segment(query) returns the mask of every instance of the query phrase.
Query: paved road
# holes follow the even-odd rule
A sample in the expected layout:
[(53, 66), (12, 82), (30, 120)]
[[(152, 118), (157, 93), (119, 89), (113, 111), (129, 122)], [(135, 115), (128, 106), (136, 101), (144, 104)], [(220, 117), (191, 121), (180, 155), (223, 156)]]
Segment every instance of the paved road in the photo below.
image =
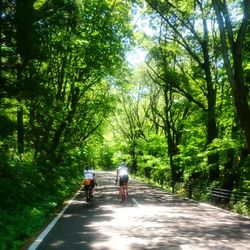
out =
[(241, 250), (250, 249), (250, 219), (233, 214), (211, 206), (203, 204), (198, 204), (192, 201), (179, 199), (156, 188), (153, 189), (144, 184), (131, 180), (129, 186), (129, 201), (126, 206), (119, 203), (117, 195), (117, 188), (114, 183), (114, 177), (108, 172), (97, 173), (98, 185), (94, 201), (89, 205), (85, 204), (83, 190), (80, 191), (54, 226), (37, 247), (35, 245), (42, 239), (38, 238), (36, 242), (28, 250), (54, 249), (67, 250), (71, 249), (76, 250), (80, 249), (85, 250), (91, 249), (96, 250), (137, 250), (148, 249), (189, 250), (235, 250), (233, 249)]

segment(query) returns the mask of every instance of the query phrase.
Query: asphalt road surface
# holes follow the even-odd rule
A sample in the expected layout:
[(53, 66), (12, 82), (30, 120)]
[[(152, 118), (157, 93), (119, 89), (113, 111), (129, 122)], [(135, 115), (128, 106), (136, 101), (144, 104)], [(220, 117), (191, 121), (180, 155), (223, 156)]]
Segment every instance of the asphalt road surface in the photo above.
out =
[(56, 249), (69, 250), (86, 250), (90, 249), (97, 250), (137, 250), (148, 249), (189, 250), (232, 250), (236, 249), (239, 250), (250, 249), (250, 219), (205, 204), (197, 203), (184, 199), (180, 199), (157, 188), (152, 188), (147, 185), (134, 180), (130, 180), (129, 185), (129, 199), (127, 205), (121, 204), (118, 198), (118, 188), (114, 183), (115, 178), (114, 173), (106, 172), (97, 172), (96, 174), (98, 185), (94, 199), (90, 204), (86, 204), (83, 191), (79, 191), (64, 210), (33, 243), (28, 250)]

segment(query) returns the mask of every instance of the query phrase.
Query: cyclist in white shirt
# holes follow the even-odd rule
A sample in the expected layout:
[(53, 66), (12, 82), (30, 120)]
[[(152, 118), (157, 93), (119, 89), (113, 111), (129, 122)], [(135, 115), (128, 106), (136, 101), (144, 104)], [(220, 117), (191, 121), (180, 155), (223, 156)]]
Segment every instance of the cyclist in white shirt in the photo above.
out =
[(92, 170), (87, 167), (85, 171), (84, 172), (84, 187), (85, 193), (89, 186), (90, 186), (92, 190), (92, 194), (94, 193), (96, 184), (95, 178), (95, 174), (93, 170)]
[(128, 188), (128, 184), (129, 178), (128, 173), (128, 169), (125, 163), (123, 162), (122, 162), (117, 169), (116, 178), (116, 182), (117, 184), (119, 178), (119, 196), (121, 199), (122, 193), (122, 188), (121, 188), (124, 184), (126, 185), (126, 189)]

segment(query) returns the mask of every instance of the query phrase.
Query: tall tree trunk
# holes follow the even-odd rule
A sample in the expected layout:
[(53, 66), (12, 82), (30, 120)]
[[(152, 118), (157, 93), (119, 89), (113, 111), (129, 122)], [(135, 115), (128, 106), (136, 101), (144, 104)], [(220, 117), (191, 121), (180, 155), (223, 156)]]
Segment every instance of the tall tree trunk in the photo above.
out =
[(23, 116), (23, 110), (22, 106), (21, 101), (19, 101), (17, 113), (17, 139), (18, 149), (18, 153), (21, 154), (24, 152), (24, 133)]
[(164, 125), (165, 135), (167, 140), (168, 150), (168, 154), (170, 165), (171, 173), (171, 177), (172, 193), (176, 192), (175, 191), (176, 177), (176, 171), (174, 162), (173, 157), (175, 152), (174, 151), (174, 134), (172, 130), (171, 132), (171, 120), (170, 115), (171, 117), (170, 111), (171, 113), (170, 100), (170, 96), (169, 98), (170, 92), (167, 81), (166, 80), (164, 89), (165, 109), (165, 122), (164, 120), (165, 127)]
[(136, 174), (137, 170), (137, 159), (135, 150), (136, 148), (136, 142), (133, 141), (132, 145), (130, 147), (130, 155), (132, 160), (131, 169), (131, 173)]
[(17, 100), (18, 98), (17, 116), (17, 143), (18, 153), (21, 154), (24, 152), (24, 131), (23, 116), (22, 97), (21, 84), (22, 78), (22, 74), (20, 66), (19, 66), (17, 70), (17, 83), (16, 83), (18, 91), (18, 95)]
[[(202, 65), (205, 75), (206, 84), (207, 88), (207, 95), (206, 95), (208, 107), (207, 110), (207, 145), (209, 145), (214, 139), (218, 137), (218, 130), (216, 122), (216, 115), (215, 111), (216, 105), (216, 90), (215, 85), (212, 80), (210, 56), (209, 55), (209, 39), (207, 23), (207, 22), (204, 16), (203, 19), (203, 34), (204, 32), (203, 38), (204, 38), (201, 44), (202, 49), (203, 53), (204, 62)], [(214, 154), (208, 156), (209, 172), (209, 178), (211, 181), (219, 179), (220, 172), (218, 163), (219, 159), (218, 153), (212, 153)], [(201, 9), (202, 11), (202, 7), (201, 5)]]
[(17, 135), (18, 151), (21, 155), (24, 151), (24, 134), (23, 113), (22, 100), (23, 98), (22, 93), (22, 89), (24, 86), (24, 79), (23, 74), (27, 65), (28, 61), (32, 58), (33, 54), (33, 46), (34, 46), (32, 38), (32, 32), (34, 31), (33, 26), (33, 8), (34, 0), (18, 0), (14, 2), (16, 2), (15, 23), (16, 29), (15, 33), (16, 37), (16, 46), (18, 58), (17, 65), (17, 79), (16, 86), (18, 95), (17, 98), (18, 103), (17, 118)]
[(65, 119), (62, 121), (60, 123), (55, 131), (52, 142), (51, 146), (48, 148), (47, 153), (48, 157), (53, 161), (56, 160), (56, 151), (60, 143), (61, 138), (68, 125), (69, 127), (71, 123), (74, 118), (77, 109), (77, 105), (79, 100), (80, 92), (79, 88), (75, 87), (72, 87), (71, 89), (71, 93), (72, 97), (71, 98), (70, 109)]
[[(246, 142), (249, 154), (250, 150), (250, 109), (247, 98), (248, 94), (246, 84), (244, 78), (244, 73), (242, 63), (242, 50), (244, 42), (247, 36), (247, 31), (249, 27), (250, 23), (250, 0), (243, 0), (243, 18), (239, 28), (237, 32), (233, 31), (232, 25), (228, 11), (228, 7), (226, 1), (216, 0), (212, 0), (213, 7), (215, 11), (219, 27), (221, 44), (223, 58), (226, 71), (229, 82), (231, 86), (235, 105), (240, 123), (245, 135)], [(232, 55), (233, 63), (230, 62), (230, 55)], [(236, 33), (236, 38), (234, 37)]]
[[(206, 84), (206, 91), (205, 95), (207, 102), (207, 108), (206, 112), (207, 118), (206, 122), (207, 134), (207, 145), (209, 145), (214, 139), (218, 137), (218, 131), (216, 121), (216, 90), (215, 85), (212, 79), (211, 68), (211, 63), (209, 47), (209, 38), (210, 40), (209, 31), (207, 25), (207, 19), (206, 10), (204, 6), (202, 1), (195, 1), (195, 3), (199, 5), (200, 10), (202, 14), (202, 22), (203, 33), (202, 35), (196, 31), (194, 26), (192, 26), (190, 21), (186, 17), (183, 12), (176, 7), (172, 1), (155, 1), (147, 0), (147, 2), (163, 19), (180, 39), (179, 43), (196, 62), (204, 73), (204, 77)], [(185, 35), (182, 34), (184, 33), (175, 26), (171, 19), (167, 16), (169, 13), (175, 18), (179, 20), (183, 27), (187, 28), (191, 33), (194, 39), (200, 47), (202, 51), (202, 56), (194, 50), (189, 42), (189, 38)], [(208, 163), (210, 167), (210, 172), (209, 176), (210, 180), (215, 180), (219, 178), (219, 168), (218, 163), (219, 157), (217, 153), (208, 156)], [(166, 8), (170, 10), (170, 12), (166, 12)], [(193, 98), (188, 100), (195, 100)]]
[(245, 85), (244, 78), (244, 74), (242, 64), (242, 60), (241, 51), (236, 47), (238, 46), (234, 46), (233, 52), (234, 66), (234, 79), (232, 82), (232, 87), (235, 105), (240, 122), (242, 128), (245, 134), (246, 141), (248, 149), (248, 153), (250, 153), (250, 110), (247, 98), (247, 89)]

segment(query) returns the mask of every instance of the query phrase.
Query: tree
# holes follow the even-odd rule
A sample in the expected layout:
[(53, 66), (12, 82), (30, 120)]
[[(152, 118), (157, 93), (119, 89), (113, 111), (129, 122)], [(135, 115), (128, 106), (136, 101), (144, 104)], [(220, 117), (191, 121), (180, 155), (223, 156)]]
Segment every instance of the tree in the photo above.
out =
[[(250, 111), (248, 99), (249, 97), (249, 87), (246, 82), (243, 58), (243, 53), (246, 48), (247, 39), (249, 38), (250, 20), (250, 3), (248, 0), (244, 0), (241, 6), (241, 3), (237, 1), (236, 3), (228, 3), (225, 1), (217, 0), (213, 0), (212, 4), (216, 14), (219, 29), (220, 33), (220, 46), (222, 53), (224, 62), (224, 66), (227, 74), (228, 80), (231, 86), (235, 105), (240, 122), (242, 128), (245, 134), (246, 142), (249, 154), (250, 150)], [(234, 12), (240, 9), (242, 5), (242, 11), (243, 15), (242, 19), (240, 23), (236, 23), (232, 20), (235, 14)], [(235, 6), (239, 8), (236, 10), (232, 9)]]
[[(151, 70), (147, 70), (152, 80), (151, 89), (152, 93), (157, 93), (152, 95), (150, 108), (152, 116), (148, 114), (152, 121), (157, 124), (157, 127), (160, 127), (164, 133), (167, 144), (169, 161), (171, 171), (172, 191), (175, 192), (175, 184), (181, 181), (183, 176), (183, 169), (181, 169), (180, 165), (175, 158), (179, 152), (178, 148), (181, 143), (182, 135), (183, 123), (188, 114), (189, 104), (184, 100), (183, 96), (176, 92), (174, 86), (179, 85), (180, 81), (184, 79), (175, 71), (175, 67), (167, 62), (171, 62), (170, 56), (165, 46), (152, 49), (150, 59), (148, 65)], [(155, 69), (149, 65), (150, 61), (155, 61)], [(154, 119), (157, 116), (159, 120)]]
[(137, 170), (137, 155), (138, 147), (137, 149), (138, 140), (141, 139), (146, 140), (145, 131), (146, 122), (147, 120), (142, 105), (142, 94), (140, 89), (134, 93), (133, 89), (129, 94), (129, 90), (126, 95), (123, 93), (119, 99), (121, 104), (114, 115), (115, 123), (116, 123), (116, 127), (121, 134), (124, 139), (128, 142), (129, 152), (131, 159), (131, 172), (136, 174)]
[[(146, 1), (156, 13), (158, 13), (160, 17), (165, 24), (165, 29), (161, 30), (162, 35), (166, 40), (175, 42), (175, 46), (181, 46), (190, 59), (190, 66), (193, 70), (193, 80), (197, 87), (202, 89), (206, 102), (204, 106), (202, 102), (198, 105), (201, 106), (206, 114), (207, 138), (207, 145), (209, 145), (214, 139), (218, 137), (218, 130), (216, 120), (216, 83), (213, 76), (213, 71), (211, 66), (213, 59), (211, 55), (211, 36), (209, 33), (208, 25), (210, 6), (204, 1), (194, 1), (194, 3), (186, 3), (186, 1), (180, 1), (175, 4), (170, 1), (150, 1)], [(210, 166), (210, 179), (216, 179), (219, 177), (218, 157), (216, 153), (208, 156), (208, 163)], [(185, 69), (186, 65), (180, 61), (184, 59), (182, 55), (178, 61), (178, 55), (173, 58), (177, 66), (179, 64), (182, 73), (188, 77), (190, 77)], [(189, 99), (198, 103), (192, 95), (182, 87), (175, 85), (176, 89), (180, 90)], [(204, 85), (200, 86), (201, 80)]]

